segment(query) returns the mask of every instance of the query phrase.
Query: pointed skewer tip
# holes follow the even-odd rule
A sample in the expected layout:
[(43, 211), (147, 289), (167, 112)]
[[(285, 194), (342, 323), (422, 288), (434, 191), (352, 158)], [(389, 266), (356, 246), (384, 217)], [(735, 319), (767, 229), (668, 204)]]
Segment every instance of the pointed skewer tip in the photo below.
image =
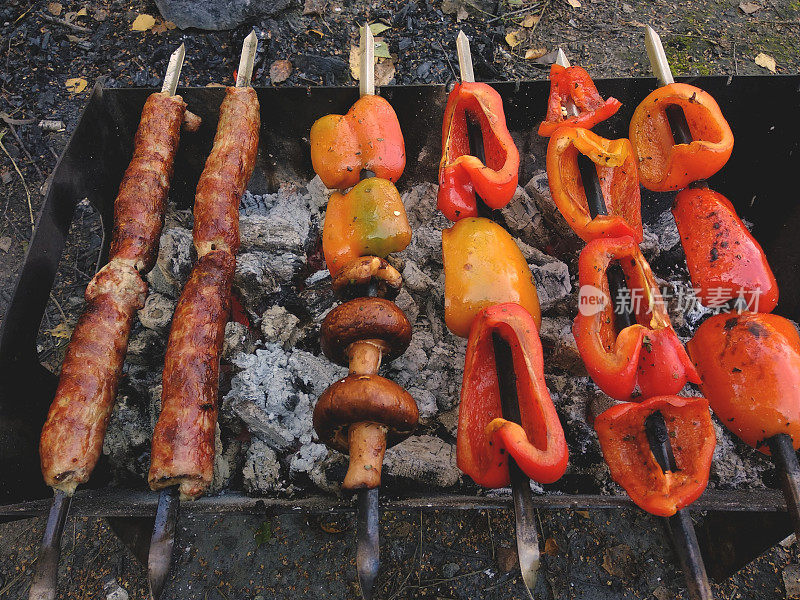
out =
[(369, 23), (365, 23), (361, 32), (359, 53), (360, 51), (359, 84), (360, 96), (375, 95), (374, 67), (375, 59), (375, 45), (374, 38)]
[(171, 96), (175, 95), (177, 88), (185, 56), (185, 46), (183, 43), (171, 54), (165, 75), (161, 92)]
[(659, 35), (653, 28), (648, 25), (646, 29), (645, 38), (645, 44), (652, 71), (662, 86), (674, 83), (674, 79)]
[(236, 87), (247, 87), (251, 85), (251, 82), (258, 42), (258, 38), (254, 29), (244, 40), (237, 72)]
[(462, 83), (465, 82), (474, 82), (475, 80), (469, 40), (465, 33), (461, 30), (458, 35), (456, 41), (457, 52), (459, 64), (460, 75)]
[(559, 47), (556, 58), (556, 64), (565, 67), (570, 67), (570, 62), (563, 49)]

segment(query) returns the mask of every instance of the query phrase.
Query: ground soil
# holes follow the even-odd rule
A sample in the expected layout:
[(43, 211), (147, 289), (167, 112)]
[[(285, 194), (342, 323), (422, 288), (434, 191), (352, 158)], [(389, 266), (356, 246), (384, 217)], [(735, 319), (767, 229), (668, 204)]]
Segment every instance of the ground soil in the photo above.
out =
[[(455, 35), (462, 27), (471, 38), (477, 76), (484, 80), (539, 79), (547, 77), (547, 59), (524, 59), (527, 50), (548, 53), (559, 47), (596, 77), (649, 76), (643, 41), (643, 24), (651, 24), (661, 32), (675, 75), (770, 74), (753, 60), (761, 52), (775, 59), (778, 74), (795, 74), (800, 68), (800, 1), (758, 0), (741, 4), (759, 9), (747, 15), (736, 0), (692, 0), (678, 3), (664, 0), (584, 0), (576, 7), (564, 0), (462, 3), (458, 0), (321, 3), (317, 14), (305, 14), (297, 0), (285, 10), (225, 32), (180, 31), (163, 24), (153, 3), (144, 1), (62, 1), (61, 14), (47, 2), (7, 0), (0, 7), (0, 199), (0, 319), (3, 315), (32, 233), (31, 214), (35, 216), (51, 173), (94, 83), (102, 76), (110, 86), (158, 86), (170, 52), (182, 41), (188, 46), (182, 84), (196, 86), (231, 82), (243, 36), (254, 26), (262, 39), (253, 84), (271, 86), (270, 67), (275, 60), (289, 59), (294, 69), (283, 85), (355, 85), (349, 70), (349, 47), (357, 38), (356, 22), (381, 20), (392, 27), (382, 33), (396, 70), (391, 84), (448, 82), (454, 79)], [(278, 517), (185, 518), (182, 522), (177, 563), (167, 595), (173, 598), (237, 598), (356, 597), (352, 517), (329, 519), (287, 515)], [(388, 513), (382, 517), (384, 570), (379, 581), (379, 598), (523, 598), (523, 588), (513, 564), (513, 517), (508, 511)], [(687, 596), (659, 521), (637, 510), (541, 513), (541, 532), (549, 548), (537, 592), (540, 598), (682, 598)], [(64, 598), (103, 597), (103, 579), (111, 576), (136, 599), (147, 597), (144, 571), (103, 520), (70, 518), (64, 538), (61, 581)], [(63, 334), (74, 319), (86, 281), (93, 272), (100, 241), (99, 221), (86, 206), (76, 212), (74, 240), (67, 249), (39, 339), (43, 359), (56, 369), (68, 337)], [(0, 525), (0, 598), (25, 598), (44, 522), (41, 518)], [(716, 598), (768, 599), (784, 597), (783, 569), (798, 560), (797, 547), (777, 547), (715, 589)], [(156, 16), (156, 27), (146, 32), (131, 31), (131, 24), (140, 13)], [(45, 133), (37, 124), (42, 118), (64, 121), (64, 131)], [(89, 85), (82, 91), (69, 91), (66, 80), (82, 77)], [(522, 41), (512, 49), (506, 40), (511, 33)], [(534, 26), (524, 20), (532, 14), (541, 19)]]

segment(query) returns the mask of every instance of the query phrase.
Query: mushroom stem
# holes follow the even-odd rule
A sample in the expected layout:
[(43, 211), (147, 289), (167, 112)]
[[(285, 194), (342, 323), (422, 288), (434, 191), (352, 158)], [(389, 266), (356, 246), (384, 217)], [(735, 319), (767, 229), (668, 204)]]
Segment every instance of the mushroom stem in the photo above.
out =
[(348, 349), (349, 365), (349, 370), (350, 374), (376, 374), (380, 366), (383, 353), (385, 349), (385, 344), (380, 340), (361, 340), (350, 345)]
[(359, 422), (349, 426), (349, 452), (350, 458), (348, 471), (344, 479), (342, 487), (347, 490), (370, 489), (379, 487), (381, 482), (381, 472), (386, 445), (386, 435), (388, 428), (380, 423), (370, 422)]

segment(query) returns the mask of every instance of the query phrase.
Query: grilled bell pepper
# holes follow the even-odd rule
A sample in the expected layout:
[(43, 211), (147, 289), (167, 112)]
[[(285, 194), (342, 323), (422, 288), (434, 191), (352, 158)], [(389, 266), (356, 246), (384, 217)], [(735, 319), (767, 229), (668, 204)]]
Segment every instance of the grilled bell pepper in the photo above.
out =
[[(557, 64), (552, 64), (550, 72), (551, 85), (546, 118), (540, 125), (538, 131), (539, 135), (547, 137), (552, 135), (560, 126), (569, 125), (590, 129), (595, 125), (607, 119), (617, 112), (621, 106), (621, 102), (612, 97), (603, 100), (589, 74), (582, 68), (578, 66), (564, 67)], [(568, 116), (566, 103), (571, 101), (578, 110), (578, 116)]]
[(462, 337), (468, 337), (473, 320), (482, 309), (495, 304), (512, 302), (519, 304), (530, 313), (537, 327), (541, 324), (540, 306), (534, 280), (529, 267), (513, 238), (500, 225), (486, 218), (469, 218), (461, 220), (442, 232), (443, 259), (445, 278), (445, 322), (452, 333)]
[(737, 214), (732, 204), (725, 196), (707, 188), (687, 188), (678, 193), (672, 210), (682, 242), (692, 283), (703, 303), (709, 306), (720, 306), (732, 299), (739, 297), (746, 301), (751, 309), (758, 312), (771, 312), (778, 302), (778, 286), (761, 246), (753, 237)]
[[(685, 188), (689, 183), (710, 177), (722, 168), (730, 157), (734, 141), (733, 134), (718, 105), (711, 95), (696, 87), (682, 83), (674, 83), (657, 89), (645, 98), (635, 111), (630, 124), (629, 137), (638, 155), (640, 181), (643, 186), (652, 191), (667, 191)], [(675, 144), (672, 132), (665, 109), (672, 105), (677, 105), (683, 109), (693, 140), (690, 144)]]
[[(457, 83), (449, 95), (444, 117), (442, 135), (442, 156), (439, 169), (438, 207), (449, 220), (453, 221), (478, 215), (476, 193), (491, 208), (501, 208), (509, 202), (515, 193), (518, 181), (519, 153), (507, 129), (501, 96), (491, 87), (481, 82)], [(476, 157), (471, 155), (467, 125), (467, 118), (473, 118), (481, 129), (486, 164)]]
[[(641, 217), (641, 201), (635, 154), (628, 139), (610, 140), (600, 137), (587, 129), (563, 126), (551, 137), (547, 152), (547, 170), (549, 185), (554, 202), (569, 225), (585, 242), (600, 237), (612, 237), (631, 236), (640, 244), (644, 238)], [(578, 165), (578, 153), (590, 158), (595, 166), (608, 214), (591, 217), (586, 194)]]
[[(597, 417), (594, 424), (604, 456), (614, 480), (623, 487), (634, 502), (643, 509), (655, 515), (668, 517), (695, 501), (707, 486), (716, 440), (707, 400), (703, 398), (687, 398), (675, 396), (657, 396), (640, 403), (625, 403), (611, 407)], [(646, 419), (657, 410), (663, 415), (675, 459), (677, 471), (663, 471), (651, 451), (645, 425)]]
[[(634, 239), (630, 237), (614, 238), (598, 238), (588, 243), (581, 253), (579, 260), (579, 281), (580, 285), (579, 312), (573, 324), (573, 332), (578, 350), (592, 379), (607, 394), (615, 399), (627, 401), (678, 393), (687, 382), (699, 383), (699, 377), (673, 328), (653, 274)], [(618, 261), (626, 277), (629, 296), (621, 300), (632, 304), (636, 323), (617, 332), (615, 325), (614, 303), (610, 297), (606, 271), (613, 260)]]
[(396, 188), (390, 181), (379, 178), (369, 178), (362, 181), (345, 194), (334, 192), (328, 202), (323, 229), (323, 251), (329, 271), (333, 277), (354, 259), (368, 255), (384, 258), (391, 253), (405, 249), (410, 242), (412, 233), (401, 197)]
[(389, 102), (377, 95), (364, 95), (356, 102), (345, 115), (331, 114), (318, 119), (311, 128), (310, 141), (313, 168), (327, 188), (344, 190), (358, 184), (362, 170), (371, 171), (377, 177), (396, 182), (403, 173), (406, 158), (403, 137), (397, 117)]
[(687, 346), (690, 354), (702, 378), (701, 389), (721, 422), (744, 442), (766, 454), (771, 454), (765, 440), (779, 433), (791, 435), (795, 450), (800, 449), (800, 338), (794, 325), (786, 319), (777, 315), (757, 313), (727, 314), (714, 315), (701, 325)]
[[(486, 308), (477, 315), (470, 330), (461, 394), (457, 440), (457, 463), (460, 469), (483, 487), (496, 488), (509, 485), (508, 456), (512, 457), (524, 473), (539, 483), (553, 483), (564, 474), (568, 460), (568, 451), (562, 427), (545, 383), (543, 367), (543, 356), (537, 326), (530, 314), (519, 304), (505, 303)], [(516, 424), (503, 418), (492, 336), (494, 331), (510, 345), (514, 365), (521, 422)]]

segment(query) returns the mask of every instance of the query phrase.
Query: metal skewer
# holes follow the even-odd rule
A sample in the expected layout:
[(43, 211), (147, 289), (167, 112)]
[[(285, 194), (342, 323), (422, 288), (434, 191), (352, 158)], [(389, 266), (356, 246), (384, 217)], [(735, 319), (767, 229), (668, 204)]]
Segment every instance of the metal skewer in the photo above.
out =
[[(61, 542), (64, 526), (70, 509), (72, 494), (60, 489), (54, 489), (54, 495), (37, 561), (36, 570), (29, 593), (29, 600), (53, 600), (56, 596), (57, 581)], [(175, 94), (185, 55), (185, 47), (182, 43), (171, 55), (165, 75), (161, 92), (170, 95)]]
[[(772, 459), (778, 471), (786, 502), (788, 512), (796, 534), (800, 539), (800, 464), (793, 446), (792, 438), (787, 434), (778, 434), (767, 439), (766, 443), (770, 450)], [(652, 27), (648, 26), (646, 30), (645, 44), (652, 68), (661, 86), (666, 85), (674, 81), (659, 35)], [(684, 112), (679, 106), (673, 105), (665, 109), (676, 143), (691, 143), (692, 137), (687, 124), (684, 133), (680, 133), (686, 120)], [(698, 181), (691, 185), (697, 187)], [(704, 185), (705, 181), (698, 184)]]
[[(688, 510), (682, 509), (672, 516), (664, 519), (668, 529), (686, 579), (691, 598), (695, 600), (709, 600), (713, 597), (695, 532)], [(664, 471), (675, 471), (677, 468), (663, 415), (658, 411), (649, 416), (646, 422), (646, 431), (651, 450), (656, 460)], [(579, 153), (579, 167), (586, 194), (589, 211), (592, 217), (608, 213), (598, 179), (597, 172), (592, 161)], [(609, 292), (613, 303), (620, 297), (620, 291), (628, 287), (621, 267), (615, 261), (608, 269)], [(615, 320), (618, 331), (635, 324), (632, 307), (625, 303), (620, 307), (615, 307)], [(560, 48), (555, 61), (562, 66), (569, 67), (569, 60)], [(577, 108), (567, 105), (567, 112), (572, 115), (577, 115)], [(580, 165), (581, 158), (588, 162), (588, 165)]]
[[(179, 485), (172, 485), (161, 490), (160, 492), (148, 556), (148, 584), (151, 600), (158, 600), (162, 593), (168, 577), (175, 543), (175, 534), (180, 506)], [(236, 87), (249, 87), (251, 80), (258, 40), (254, 30), (244, 40), (237, 74)], [(162, 91), (166, 91), (169, 80), (171, 93), (175, 91), (180, 70), (178, 68), (178, 74), (172, 78), (168, 72)], [(170, 58), (170, 68), (174, 61), (182, 65), (185, 47), (182, 45)], [(179, 52), (180, 59), (175, 59)]]
[[(522, 471), (513, 459), (508, 457), (508, 466), (514, 504), (516, 541), (521, 574), (527, 593), (532, 600), (540, 563), (539, 537), (529, 477)], [(493, 334), (493, 344), (503, 417), (515, 423), (521, 423), (521, 419), (512, 352), (508, 343), (497, 334)], [(456, 42), (460, 73), (462, 82), (475, 82), (469, 41), (464, 32), (460, 30)], [(471, 153), (485, 163), (485, 153), (481, 128), (467, 114), (467, 124)], [(488, 209), (477, 195), (480, 211), (489, 213)]]
[[(359, 586), (363, 599), (368, 600), (372, 598), (374, 585), (378, 575), (380, 566), (379, 527), (379, 488), (361, 489), (357, 491), (357, 547), (356, 560)], [(360, 42), (359, 93), (361, 97), (375, 94), (374, 75), (374, 52), (375, 42), (369, 24), (365, 23), (361, 31)], [(375, 173), (368, 170), (361, 170), (360, 180), (375, 177)]]

